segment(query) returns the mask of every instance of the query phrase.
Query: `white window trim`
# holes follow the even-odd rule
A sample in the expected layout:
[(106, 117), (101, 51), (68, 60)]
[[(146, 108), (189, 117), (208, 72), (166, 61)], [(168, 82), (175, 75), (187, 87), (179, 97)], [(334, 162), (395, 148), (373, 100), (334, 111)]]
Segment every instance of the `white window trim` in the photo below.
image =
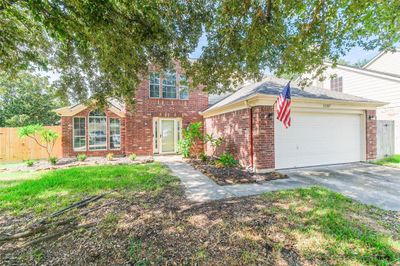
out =
[[(121, 120), (120, 118), (110, 117), (109, 117), (107, 121), (108, 121), (108, 125), (107, 125), (108, 127), (109, 135), (107, 140), (108, 144), (108, 149), (111, 150), (117, 150), (115, 151), (121, 150), (122, 143), (121, 138)], [(111, 119), (117, 119), (119, 121), (119, 125), (120, 135), (119, 133), (120, 140), (120, 144), (119, 148), (111, 148), (111, 140), (110, 142), (111, 134)]]
[[(87, 135), (86, 120), (87, 122), (86, 117), (82, 116), (74, 116), (73, 119), (72, 124), (73, 122), (73, 131), (72, 138), (73, 150), (77, 152), (86, 152), (88, 148)], [(77, 150), (75, 146), (75, 126), (74, 119), (77, 118), (83, 118), (85, 122), (84, 121), (85, 131), (85, 137), (84, 135), (85, 140), (85, 144), (84, 149), (81, 150)]]
[[(87, 140), (87, 146), (89, 151), (107, 151), (108, 149), (108, 135), (107, 133), (108, 129), (107, 120), (108, 122), (107, 116), (90, 116), (91, 111), (90, 113), (89, 111), (88, 115), (87, 124), (88, 124)], [(89, 118), (92, 118), (90, 117), (97, 118), (105, 118), (106, 120), (106, 142), (105, 149), (91, 149), (90, 147), (89, 138), (90, 126)]]
[[(149, 83), (148, 90), (149, 94), (149, 98), (156, 99), (161, 99), (162, 97), (162, 90), (161, 93), (160, 92), (160, 88), (162, 89), (162, 78), (160, 73), (158, 72), (151, 72), (149, 75), (149, 80), (148, 78)], [(156, 85), (151, 83), (151, 77), (150, 77), (152, 73), (158, 74), (159, 83), (158, 84), (159, 88), (158, 86), (159, 95), (160, 96), (156, 97), (151, 96), (150, 90), (151, 86), (152, 85)]]
[[(189, 90), (189, 82), (187, 76), (183, 74), (179, 74), (179, 83), (178, 96), (180, 100), (187, 101), (189, 100), (189, 95), (190, 97)], [(181, 98), (181, 94), (180, 94), (182, 89), (187, 91), (188, 96), (187, 99), (183, 99)], [(183, 85), (182, 87), (181, 83), (181, 76), (185, 76), (186, 78), (187, 85)]]
[[(178, 81), (177, 83), (178, 74), (176, 71), (176, 70), (169, 72), (168, 71), (164, 73), (160, 79), (161, 83), (161, 97), (162, 99), (175, 100), (180, 100), (179, 94)], [(166, 77), (167, 75), (171, 74), (174, 73), (175, 77), (175, 93), (176, 97), (174, 98), (168, 97), (164, 97), (164, 85), (163, 81), (166, 80), (167, 80)], [(168, 87), (172, 87), (172, 85), (165, 85)]]

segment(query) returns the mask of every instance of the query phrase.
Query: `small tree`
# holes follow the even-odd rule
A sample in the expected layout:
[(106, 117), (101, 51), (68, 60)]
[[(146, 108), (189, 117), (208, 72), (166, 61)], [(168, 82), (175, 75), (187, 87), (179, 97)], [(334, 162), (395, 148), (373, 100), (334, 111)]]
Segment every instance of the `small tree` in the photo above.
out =
[(23, 127), (19, 130), (19, 137), (23, 139), (27, 137), (34, 140), (39, 146), (45, 149), (47, 153), (48, 159), (50, 161), (52, 152), (56, 141), (58, 139), (58, 135), (57, 133), (38, 124), (33, 124), (35, 125), (30, 125)]
[[(183, 139), (179, 141), (179, 144), (180, 150), (183, 156), (187, 158), (191, 156), (191, 153), (192, 149), (195, 149), (195, 145), (196, 141), (203, 141), (203, 137), (201, 129), (202, 127), (202, 123), (200, 122), (195, 122), (197, 123), (192, 123), (188, 125), (188, 127), (183, 129)], [(195, 153), (197, 157), (199, 153), (196, 148)]]

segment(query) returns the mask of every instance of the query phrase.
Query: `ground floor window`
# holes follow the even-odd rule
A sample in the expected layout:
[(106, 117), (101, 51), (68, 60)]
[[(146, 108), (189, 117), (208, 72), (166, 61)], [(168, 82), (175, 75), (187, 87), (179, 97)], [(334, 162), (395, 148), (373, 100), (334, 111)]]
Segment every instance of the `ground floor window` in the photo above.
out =
[(120, 120), (116, 118), (110, 118), (110, 149), (120, 149), (120, 144), (121, 146), (120, 139), (121, 135), (120, 130)]
[(76, 151), (86, 151), (86, 119), (83, 117), (75, 117), (73, 121), (73, 149)]
[(107, 148), (107, 121), (106, 114), (103, 112), (98, 111), (94, 111), (90, 113), (89, 112), (88, 121), (88, 134), (89, 150), (106, 150)]

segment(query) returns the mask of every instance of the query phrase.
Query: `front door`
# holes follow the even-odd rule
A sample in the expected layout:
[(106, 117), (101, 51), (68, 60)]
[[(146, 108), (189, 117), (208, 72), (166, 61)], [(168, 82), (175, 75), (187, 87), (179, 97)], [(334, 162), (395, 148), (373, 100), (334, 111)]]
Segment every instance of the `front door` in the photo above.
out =
[(161, 152), (164, 153), (171, 153), (175, 152), (176, 143), (175, 142), (175, 121), (173, 120), (166, 120), (162, 119), (160, 124), (161, 128), (160, 132), (161, 134)]

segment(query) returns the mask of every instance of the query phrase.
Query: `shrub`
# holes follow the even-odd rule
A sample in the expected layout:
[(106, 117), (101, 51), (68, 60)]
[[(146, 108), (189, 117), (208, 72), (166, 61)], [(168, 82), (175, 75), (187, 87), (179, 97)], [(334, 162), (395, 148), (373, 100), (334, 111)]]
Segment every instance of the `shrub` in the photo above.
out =
[(206, 162), (208, 159), (207, 155), (205, 153), (201, 153), (200, 155), (200, 159), (202, 162)]
[(238, 163), (238, 161), (234, 159), (234, 157), (231, 153), (227, 152), (226, 152), (221, 155), (219, 160), (218, 161), (225, 167), (232, 167), (237, 165)]
[(223, 144), (224, 140), (224, 138), (222, 137), (215, 138), (213, 134), (212, 133), (210, 134), (206, 134), (204, 137), (204, 143), (210, 143), (210, 144), (212, 148), (212, 152), (211, 157), (214, 158), (215, 153), (218, 148), (219, 147)]
[(32, 160), (28, 160), (25, 162), (28, 167), (32, 167), (34, 165), (34, 161)]
[(114, 156), (113, 153), (109, 153), (106, 155), (106, 159), (109, 161), (112, 161)]
[(77, 156), (77, 160), (82, 162), (86, 160), (87, 158), (86, 154), (80, 154), (78, 155)]
[(129, 155), (130, 160), (134, 161), (135, 159), (136, 161), (137, 155), (134, 153), (133, 153)]
[[(187, 128), (183, 128), (183, 139), (179, 141), (179, 149), (183, 156), (187, 158), (191, 156), (191, 150), (197, 140), (203, 140), (203, 136), (201, 130), (202, 126), (202, 122), (197, 122), (195, 123), (190, 123)], [(196, 156), (198, 153), (198, 151), (196, 151)]]
[(56, 165), (57, 163), (58, 158), (56, 157), (51, 157), (50, 156), (49, 161), (51, 164), (52, 165)]

